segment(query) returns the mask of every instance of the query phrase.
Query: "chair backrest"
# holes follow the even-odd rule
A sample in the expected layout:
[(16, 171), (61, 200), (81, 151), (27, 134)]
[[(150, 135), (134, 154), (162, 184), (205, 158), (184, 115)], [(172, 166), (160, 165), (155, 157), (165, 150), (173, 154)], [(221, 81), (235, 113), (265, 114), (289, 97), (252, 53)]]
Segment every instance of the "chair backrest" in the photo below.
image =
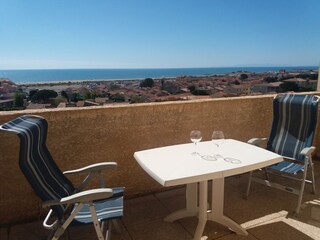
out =
[(317, 123), (318, 105), (319, 97), (311, 95), (287, 94), (280, 94), (274, 98), (273, 105), (273, 119), (272, 128), (267, 145), (267, 149), (277, 153), (283, 156), (299, 160), (304, 161), (305, 157), (299, 153), (303, 148), (312, 146), (312, 144)]
[[(68, 196), (73, 193), (75, 189), (72, 184), (63, 174), (55, 163), (47, 148), (46, 143), (48, 124), (46, 120), (39, 116), (24, 115), (2, 125), (0, 130), (3, 130), (16, 133), (20, 139), (19, 166), (24, 175), (38, 196), (44, 201), (59, 199)], [(61, 219), (66, 206), (56, 206), (52, 208), (59, 218)]]

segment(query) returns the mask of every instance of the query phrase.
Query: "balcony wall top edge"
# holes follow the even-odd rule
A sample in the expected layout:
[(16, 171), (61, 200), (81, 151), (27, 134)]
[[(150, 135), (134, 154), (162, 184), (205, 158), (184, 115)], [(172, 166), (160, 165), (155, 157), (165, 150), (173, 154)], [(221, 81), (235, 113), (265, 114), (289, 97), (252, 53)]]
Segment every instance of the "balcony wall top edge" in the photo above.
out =
[[(100, 109), (117, 108), (132, 108), (149, 106), (166, 105), (170, 105), (191, 104), (204, 102), (223, 101), (236, 101), (250, 99), (272, 98), (278, 94), (265, 94), (263, 95), (253, 95), (249, 96), (229, 97), (220, 98), (202, 99), (186, 100), (172, 101), (158, 102), (142, 103), (133, 104), (125, 103), (119, 103), (107, 105), (99, 106), (74, 107), (60, 108), (35, 109), (24, 110), (8, 111), (0, 111), (0, 116), (4, 116), (21, 114), (31, 114), (55, 112), (73, 111), (94, 110)], [(320, 91), (315, 91), (311, 92), (300, 92), (295, 94), (315, 94), (320, 95)]]

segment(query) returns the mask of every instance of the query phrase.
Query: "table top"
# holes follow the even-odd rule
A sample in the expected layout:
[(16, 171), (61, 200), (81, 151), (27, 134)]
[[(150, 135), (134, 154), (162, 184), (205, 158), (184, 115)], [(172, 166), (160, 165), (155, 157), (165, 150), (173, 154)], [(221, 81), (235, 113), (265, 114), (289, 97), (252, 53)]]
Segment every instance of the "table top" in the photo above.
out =
[[(134, 157), (142, 168), (152, 177), (163, 186), (172, 186), (226, 177), (247, 172), (283, 161), (283, 158), (277, 154), (256, 146), (232, 139), (226, 139), (218, 148), (213, 141), (207, 141), (198, 143), (197, 147), (192, 143), (182, 144), (163, 147), (134, 152)], [(209, 159), (214, 159), (213, 156), (216, 156), (215, 160), (205, 160), (210, 155)], [(195, 150), (199, 154), (195, 156), (192, 154)], [(231, 159), (236, 163), (230, 163)]]

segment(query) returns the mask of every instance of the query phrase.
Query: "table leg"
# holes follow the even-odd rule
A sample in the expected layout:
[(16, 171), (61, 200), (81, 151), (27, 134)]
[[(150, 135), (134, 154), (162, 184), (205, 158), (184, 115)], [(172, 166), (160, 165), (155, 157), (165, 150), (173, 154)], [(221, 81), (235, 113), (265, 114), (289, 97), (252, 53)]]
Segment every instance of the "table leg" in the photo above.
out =
[(174, 212), (168, 215), (164, 220), (168, 222), (172, 222), (179, 219), (192, 216), (197, 216), (198, 210), (198, 203), (197, 205), (198, 197), (198, 193), (197, 195), (198, 189), (198, 184), (196, 183), (190, 183), (192, 184), (187, 184), (186, 189), (186, 208)]
[(247, 231), (243, 228), (237, 223), (223, 214), (224, 204), (224, 178), (220, 178), (222, 179), (216, 179), (212, 180), (212, 210), (208, 215), (208, 220), (214, 221), (219, 223), (229, 228), (233, 231), (240, 235), (248, 235)]
[(208, 181), (204, 181), (199, 183), (199, 208), (198, 205), (198, 192), (197, 183), (188, 184), (186, 188), (186, 208), (181, 210), (176, 211), (172, 213), (165, 218), (165, 221), (170, 222), (186, 217), (194, 216), (198, 216), (198, 223), (193, 240), (200, 240), (204, 230), (206, 223), (208, 220), (217, 222), (229, 228), (233, 231), (240, 235), (248, 235), (247, 231), (244, 229), (237, 223), (223, 214), (224, 204), (224, 178), (212, 180), (212, 200), (211, 198), (212, 211), (208, 213)]
[(198, 223), (194, 236), (193, 240), (201, 240), (202, 235), (207, 221), (207, 209), (208, 189), (208, 181), (204, 181), (199, 183), (199, 206)]

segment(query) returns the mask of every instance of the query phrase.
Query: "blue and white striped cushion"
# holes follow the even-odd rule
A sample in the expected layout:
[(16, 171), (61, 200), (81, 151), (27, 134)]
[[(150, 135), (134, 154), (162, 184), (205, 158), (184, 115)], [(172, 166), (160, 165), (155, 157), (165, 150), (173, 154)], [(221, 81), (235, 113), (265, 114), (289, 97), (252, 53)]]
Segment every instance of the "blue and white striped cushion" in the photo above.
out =
[[(19, 165), (21, 170), (38, 196), (44, 201), (58, 199), (71, 195), (75, 190), (72, 184), (63, 174), (55, 163), (46, 146), (46, 141), (48, 124), (45, 119), (25, 115), (11, 121), (2, 125), (2, 129), (14, 132), (20, 137), (20, 144)], [(59, 218), (63, 218), (64, 206), (55, 206), (51, 208), (55, 211)]]
[[(94, 202), (94, 206), (97, 214), (98, 219), (102, 221), (107, 220), (119, 218), (123, 216), (123, 196), (119, 197), (116, 197), (109, 199), (105, 201), (100, 201)], [(91, 223), (93, 222), (88, 204), (85, 204), (78, 213), (74, 219), (76, 223), (86, 224)], [(77, 206), (77, 203), (74, 207), (74, 210)]]
[[(26, 115), (20, 117), (2, 125), (2, 129), (16, 133), (20, 139), (20, 144), (19, 165), (21, 170), (38, 196), (44, 201), (60, 199), (73, 194), (75, 190), (71, 182), (65, 177), (52, 158), (46, 146), (46, 141), (48, 124), (45, 119)], [(94, 203), (97, 213), (99, 219), (104, 220), (122, 217), (123, 213), (123, 188), (119, 187), (113, 189), (113, 197), (103, 201), (99, 201)], [(75, 218), (76, 222), (83, 223), (92, 223), (91, 213), (87, 204), (86, 203)], [(52, 206), (59, 219), (63, 219), (63, 214), (65, 210), (65, 206)]]
[[(273, 105), (273, 111), (274, 111), (272, 128), (267, 146), (267, 149), (289, 158), (300, 160), (303, 164), (305, 157), (299, 153), (304, 147), (311, 147), (317, 122), (317, 112), (318, 104), (312, 95), (285, 94), (280, 97), (275, 97)], [(272, 166), (273, 170), (274, 169), (291, 173), (296, 173), (301, 170), (303, 170), (303, 166), (293, 163), (283, 162)]]
[(286, 161), (275, 164), (269, 167), (270, 168), (274, 170), (275, 170), (279, 171), (293, 174), (297, 174), (299, 171), (303, 171), (304, 169), (304, 165), (288, 162), (284, 162)]
[[(19, 165), (23, 173), (38, 196), (44, 201), (60, 199), (73, 194), (75, 190), (72, 184), (63, 174), (55, 163), (46, 146), (46, 141), (48, 124), (46, 119), (25, 115), (11, 121), (2, 125), (2, 129), (16, 133), (20, 139), (20, 144)], [(123, 216), (123, 188), (119, 187), (113, 189), (113, 197), (106, 200), (94, 202), (94, 205), (99, 219), (102, 220), (118, 218)], [(77, 215), (74, 222), (83, 223), (93, 223), (88, 204), (84, 204), (84, 206)], [(63, 214), (65, 210), (65, 206), (52, 206), (59, 219), (63, 219)], [(74, 205), (74, 209), (78, 205)]]

